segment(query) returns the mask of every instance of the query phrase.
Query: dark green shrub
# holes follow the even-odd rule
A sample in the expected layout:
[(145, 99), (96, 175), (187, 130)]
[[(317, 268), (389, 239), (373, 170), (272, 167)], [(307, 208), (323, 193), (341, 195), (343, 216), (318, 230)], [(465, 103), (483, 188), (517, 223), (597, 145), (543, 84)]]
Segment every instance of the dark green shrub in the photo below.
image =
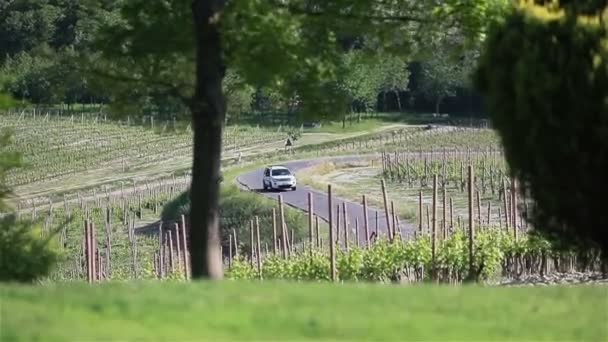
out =
[(11, 194), (10, 189), (6, 184), (5, 179), (7, 172), (20, 165), (20, 156), (16, 153), (4, 150), (10, 144), (11, 133), (3, 130), (0, 134), (0, 281), (10, 281), (29, 282), (48, 275), (58, 259), (58, 253), (50, 245), (51, 238), (42, 238), (40, 230), (34, 223), (26, 221), (18, 221), (5, 201), (7, 197)]
[(566, 244), (576, 244), (602, 248), (606, 257), (608, 250), (607, 230), (608, 226), (608, 211), (605, 207), (608, 189), (608, 38), (606, 26), (598, 23), (598, 19), (578, 18), (572, 10), (564, 14), (556, 14), (536, 6), (533, 11), (523, 8), (511, 12), (504, 22), (493, 29), (488, 38), (475, 78), (476, 85), (484, 95), (487, 108), (503, 142), (507, 159), (513, 174), (521, 180), (524, 190), (529, 192), (536, 202), (530, 218), (538, 229)]
[(42, 239), (40, 229), (29, 222), (17, 221), (14, 215), (10, 214), (0, 218), (0, 281), (9, 281), (30, 282), (34, 280), (48, 275), (59, 258), (59, 254), (52, 244), (52, 237)]

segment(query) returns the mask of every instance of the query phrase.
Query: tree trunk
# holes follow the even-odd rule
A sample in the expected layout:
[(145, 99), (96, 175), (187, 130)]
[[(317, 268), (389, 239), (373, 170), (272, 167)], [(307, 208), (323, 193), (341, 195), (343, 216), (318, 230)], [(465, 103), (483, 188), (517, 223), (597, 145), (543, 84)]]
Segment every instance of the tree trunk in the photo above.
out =
[(219, 210), (219, 188), (221, 180), (220, 168), (222, 135), (225, 113), (225, 98), (222, 91), (222, 80), (226, 71), (221, 55), (220, 36), (217, 18), (223, 7), (223, 1), (194, 0), (192, 6), (194, 18), (196, 42), (196, 87), (194, 96), (190, 105), (194, 134), (192, 177), (190, 193), (190, 218), (188, 246), (190, 253), (192, 278), (204, 278), (219, 279), (223, 277), (222, 262), (220, 252)]
[(400, 99), (400, 95), (398, 90), (393, 91), (395, 92), (397, 104), (398, 110), (398, 112), (401, 112), (402, 111), (402, 107)]
[(387, 93), (385, 90), (383, 93), (383, 108), (385, 113), (388, 112), (387, 97)]
[(440, 102), (441, 104), (442, 98), (443, 97), (438, 97), (436, 101), (435, 108), (436, 108), (435, 113), (438, 117), (439, 116)]

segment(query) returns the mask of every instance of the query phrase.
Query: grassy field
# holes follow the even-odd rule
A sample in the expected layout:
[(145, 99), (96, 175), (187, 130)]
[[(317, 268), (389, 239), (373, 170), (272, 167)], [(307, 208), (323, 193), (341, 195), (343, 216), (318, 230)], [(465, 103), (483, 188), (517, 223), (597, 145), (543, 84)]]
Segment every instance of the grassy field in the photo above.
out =
[(60, 284), (36, 287), (1, 285), (2, 303), (1, 341), (29, 340), (243, 340), (552, 340), (606, 340), (608, 336), (606, 304), (608, 300), (608, 289), (604, 287), (501, 288), (424, 286), (416, 287), (397, 287), (361, 284), (255, 283), (225, 281), (217, 283), (116, 283), (90, 287), (83, 284)]

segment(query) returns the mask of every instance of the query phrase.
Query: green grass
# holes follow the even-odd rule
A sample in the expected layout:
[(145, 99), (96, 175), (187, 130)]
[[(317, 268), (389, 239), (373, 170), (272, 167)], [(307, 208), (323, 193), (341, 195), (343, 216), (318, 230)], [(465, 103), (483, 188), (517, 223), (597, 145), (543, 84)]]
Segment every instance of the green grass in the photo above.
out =
[[(323, 122), (321, 128), (316, 128), (304, 129), (305, 132), (346, 133), (363, 132), (371, 132), (385, 126), (397, 124), (423, 125), (428, 124), (444, 124), (450, 121), (450, 118), (431, 117), (433, 115), (426, 113), (361, 113), (361, 121), (357, 123), (357, 113), (347, 118), (343, 129), (343, 124), (342, 120)], [(461, 117), (456, 116), (451, 119), (467, 119), (469, 116)]]
[(358, 284), (266, 283), (226, 282), (211, 283), (116, 283), (90, 287), (83, 284), (33, 286), (2, 285), (2, 320), (0, 332), (2, 341), (25, 340), (275, 340), (577, 340), (605, 341), (608, 337), (606, 302), (608, 296), (607, 287), (498, 288), (421, 286), (404, 287)]

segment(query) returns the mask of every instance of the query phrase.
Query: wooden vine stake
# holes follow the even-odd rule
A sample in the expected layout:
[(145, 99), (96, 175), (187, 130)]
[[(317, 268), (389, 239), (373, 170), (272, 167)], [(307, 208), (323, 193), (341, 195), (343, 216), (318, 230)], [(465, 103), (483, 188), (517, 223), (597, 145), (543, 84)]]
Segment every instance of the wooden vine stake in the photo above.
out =
[(468, 277), (470, 281), (475, 280), (476, 277), (474, 267), (474, 227), (473, 188), (473, 183), (474, 179), (473, 170), (471, 164), (468, 167), (468, 211), (469, 219), (468, 236), (469, 258), (469, 272)]
[(272, 218), (273, 238), (273, 255), (275, 255), (276, 257), (277, 251), (277, 235), (276, 216), (276, 209), (274, 208), (272, 208)]
[(432, 210), (432, 220), (431, 241), (432, 263), (432, 279), (435, 280), (437, 279), (436, 268), (436, 236), (437, 214), (437, 177), (436, 173), (433, 177), (433, 187)]
[(282, 230), (281, 238), (282, 246), (282, 253), (283, 259), (287, 259), (287, 240), (285, 227), (284, 216), (283, 200), (281, 195), (278, 195), (279, 215), (279, 224)]
[(104, 280), (104, 266), (101, 250), (97, 249), (97, 256), (98, 266), (97, 271), (98, 269), (98, 280), (100, 281)]
[(320, 249), (321, 247), (320, 236), (320, 232), (319, 217), (317, 216), (315, 216), (315, 227), (316, 245), (317, 249)]
[(88, 283), (92, 283), (93, 281), (92, 269), (91, 254), (90, 255), (91, 249), (90, 230), (89, 221), (87, 218), (84, 222), (84, 246), (83, 250), (85, 255), (86, 263), (87, 279)]
[(233, 244), (232, 235), (229, 235), (229, 256), (228, 263), (228, 267), (230, 270), (232, 266), (233, 252)]
[(348, 222), (348, 218), (346, 202), (342, 202), (343, 214), (343, 219), (344, 223), (343, 227), (344, 233), (344, 245), (346, 250), (348, 251), (349, 247), (349, 238), (348, 229), (349, 231)]
[(341, 221), (340, 206), (338, 203), (336, 206), (336, 232), (335, 236), (336, 242), (338, 245), (340, 241), (340, 227)]
[(164, 250), (164, 244), (162, 230), (162, 220), (159, 224), (158, 231), (159, 248), (158, 249), (158, 260), (159, 274), (159, 278), (161, 279), (163, 278), (164, 264), (164, 256), (166, 252)]
[(234, 245), (234, 253), (235, 257), (238, 257), (239, 253), (239, 249), (238, 244), (237, 234), (235, 229), (233, 229)]
[(181, 251), (181, 245), (179, 227), (178, 222), (177, 224), (176, 222), (174, 226), (175, 230), (176, 245), (177, 253), (177, 263), (178, 269), (182, 270)]
[(91, 237), (90, 238), (91, 244), (92, 274), (93, 278), (92, 281), (95, 282), (98, 280), (97, 275), (98, 275), (97, 270), (97, 263), (96, 259), (97, 253), (97, 248), (95, 230), (95, 225), (91, 222), (89, 220), (90, 233)]
[(427, 205), (429, 204), (425, 205), (426, 216), (427, 226), (427, 233), (430, 240), (431, 237), (431, 221), (429, 205)]
[(170, 229), (167, 233), (168, 237), (169, 251), (169, 261), (171, 272), (171, 274), (175, 273), (175, 262), (174, 257), (173, 242), (172, 233)]
[(491, 202), (488, 202), (487, 217), (487, 222), (488, 228), (491, 224)]
[(250, 265), (253, 269), (254, 265), (254, 221), (252, 220), (250, 220)]
[(310, 254), (312, 258), (313, 242), (313, 219), (314, 211), (312, 194), (310, 191), (308, 194), (308, 214), (309, 234), (309, 244)]
[(507, 201), (507, 189), (505, 180), (503, 178), (503, 197), (504, 211), (504, 215), (505, 219), (504, 221), (506, 229), (508, 230), (509, 226), (508, 208)]
[(388, 202), (386, 188), (385, 181), (383, 178), (381, 181), (381, 186), (383, 197), (384, 208), (385, 212), (386, 222), (387, 232), (389, 240), (392, 240), (391, 233), (391, 222), (389, 214)]
[(499, 227), (502, 228), (502, 218), (501, 209), (499, 205), (498, 210), (498, 217)]
[(447, 198), (446, 189), (445, 185), (443, 186), (442, 187), (442, 232), (441, 236), (444, 241), (447, 237)]
[(418, 230), (420, 235), (422, 236), (423, 232), (423, 206), (422, 195), (422, 191), (419, 191), (418, 197), (419, 207), (418, 217), (419, 219), (419, 225)]
[(332, 208), (333, 208), (332, 201), (332, 191), (330, 183), (328, 186), (328, 198), (329, 230), (329, 241), (330, 263), (330, 267), (331, 279), (334, 283), (337, 279), (336, 265), (335, 254), (335, 249), (333, 225)]
[(366, 248), (370, 246), (369, 225), (367, 204), (367, 200), (365, 195), (364, 194), (362, 199), (363, 209), (364, 229), (366, 245)]
[(379, 231), (379, 215), (378, 211), (375, 211), (375, 233), (376, 239), (379, 235), (378, 236)]
[(262, 265), (260, 235), (260, 229), (259, 220), (258, 216), (255, 216), (256, 232), (256, 236), (257, 244), (256, 242), (257, 262), (257, 269), (260, 279), (262, 279)]
[(449, 202), (450, 210), (450, 229), (454, 230), (453, 215), (453, 200), (450, 196)]
[[(112, 224), (111, 215), (112, 211), (111, 207), (107, 207), (106, 224), (106, 242), (107, 246), (106, 257), (106, 274), (109, 278), (111, 274), (112, 262), (111, 258), (112, 250)], [(67, 207), (67, 202), (66, 205)]]
[(518, 218), (517, 209), (517, 200), (516, 181), (514, 177), (511, 182), (511, 210), (512, 218), (511, 220), (513, 228), (513, 235), (515, 240), (519, 239), (518, 238), (517, 223), (517, 216)]
[(182, 228), (182, 239), (184, 264), (185, 278), (186, 280), (190, 279), (190, 274), (188, 258), (187, 236), (186, 231), (186, 227), (185, 216), (181, 214)]
[(359, 231), (359, 220), (357, 216), (355, 219), (355, 242), (358, 249), (360, 247), (359, 238), (360, 240)]
[(481, 205), (480, 192), (478, 191), (476, 191), (477, 201), (477, 209), (478, 225), (480, 226), (482, 225), (481, 212)]
[(394, 203), (395, 202), (391, 201), (391, 218), (392, 222), (390, 228), (391, 226), (390, 234), (389, 234), (391, 241), (394, 241), (396, 238), (396, 231), (397, 227), (396, 226), (396, 216), (394, 208)]

